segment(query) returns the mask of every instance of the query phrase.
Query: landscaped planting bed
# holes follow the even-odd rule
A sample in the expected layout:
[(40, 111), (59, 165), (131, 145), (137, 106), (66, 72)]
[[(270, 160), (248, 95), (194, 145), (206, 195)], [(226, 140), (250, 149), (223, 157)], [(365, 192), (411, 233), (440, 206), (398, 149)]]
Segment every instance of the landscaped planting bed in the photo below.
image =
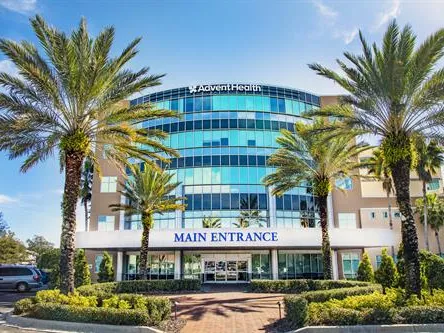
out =
[(140, 325), (145, 326), (156, 325), (169, 318), (171, 311), (171, 303), (166, 297), (156, 297), (133, 294), (123, 294), (113, 295), (102, 293), (97, 295), (83, 296), (76, 292), (69, 295), (62, 295), (59, 290), (47, 290), (45, 291), (39, 291), (36, 296), (18, 301), (15, 305), (14, 314), (27, 316), (40, 319), (66, 321), (92, 323), (122, 325)]
[(372, 290), (367, 287), (350, 288), (316, 292), (309, 292), (298, 295), (289, 295), (284, 298), (286, 317), (294, 327), (311, 326), (361, 325), (374, 324), (411, 324), (444, 323), (444, 290), (435, 290), (433, 295), (424, 292), (421, 300), (414, 296), (406, 297), (402, 289), (388, 289), (384, 295), (380, 290)]
[(298, 279), (293, 280), (252, 280), (250, 284), (250, 289), (252, 292), (267, 293), (287, 293), (298, 294), (304, 292), (310, 291), (325, 290), (341, 288), (371, 286), (372, 284), (368, 282), (341, 280), (320, 280)]

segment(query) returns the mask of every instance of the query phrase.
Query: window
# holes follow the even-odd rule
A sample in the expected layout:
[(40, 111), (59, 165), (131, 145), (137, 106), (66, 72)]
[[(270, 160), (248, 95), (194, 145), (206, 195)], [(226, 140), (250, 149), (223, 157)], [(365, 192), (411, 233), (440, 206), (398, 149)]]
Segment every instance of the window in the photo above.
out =
[(99, 215), (98, 218), (98, 231), (114, 231), (115, 217), (116, 216), (107, 216)]
[(431, 180), (433, 181), (427, 184), (427, 190), (432, 190), (430, 191), (438, 190), (439, 188), (439, 179), (433, 179), (435, 180)]
[(336, 180), (335, 183), (336, 188), (344, 190), (352, 190), (353, 186), (352, 185), (352, 179), (349, 177), (344, 177), (346, 178), (341, 178)]
[(100, 269), (100, 265), (103, 259), (103, 255), (96, 255), (95, 260), (95, 273), (98, 273)]
[(396, 218), (401, 218), (401, 213), (399, 211), (395, 211), (394, 213), (393, 211), (393, 217)]
[(269, 279), (271, 278), (270, 271), (270, 258), (268, 254), (252, 254), (252, 275), (253, 279)]
[(354, 213), (338, 213), (338, 216), (339, 228), (348, 229), (355, 229), (356, 227), (356, 214)]
[(106, 176), (108, 177), (102, 177), (101, 182), (101, 192), (104, 193), (111, 193), (116, 192), (117, 188), (117, 177), (112, 177)]
[(383, 218), (385, 219), (389, 218), (387, 217), (389, 216), (387, 211), (384, 211), (383, 214)]
[(373, 211), (369, 213), (369, 215), (370, 219), (374, 220), (376, 217), (376, 213)]
[(382, 256), (380, 255), (376, 255), (376, 268), (378, 269), (380, 266), (382, 260)]
[(345, 278), (356, 278), (356, 276), (359, 264), (359, 255), (356, 253), (343, 253), (342, 255), (343, 273)]

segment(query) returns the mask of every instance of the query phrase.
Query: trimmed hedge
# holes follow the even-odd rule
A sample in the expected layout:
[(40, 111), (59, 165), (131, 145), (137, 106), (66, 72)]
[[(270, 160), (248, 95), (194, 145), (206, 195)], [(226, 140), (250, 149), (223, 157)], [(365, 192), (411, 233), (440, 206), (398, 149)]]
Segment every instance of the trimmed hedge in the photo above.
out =
[(343, 288), (358, 287), (368, 286), (373, 285), (368, 282), (344, 280), (320, 280), (298, 279), (292, 280), (252, 280), (250, 283), (250, 291), (254, 292), (269, 293), (287, 293), (298, 294), (309, 291), (324, 290)]
[(79, 287), (77, 290), (82, 296), (93, 296), (102, 297), (105, 295), (124, 293), (163, 293), (185, 291), (197, 291), (201, 289), (201, 284), (200, 280), (133, 280), (131, 281), (123, 281), (117, 282), (101, 283)]
[(382, 289), (380, 285), (370, 285), (372, 286), (355, 287), (338, 289), (326, 290), (320, 290), (307, 292), (302, 295), (309, 302), (324, 302), (332, 299), (336, 299), (341, 300), (347, 297), (352, 296), (371, 294), (375, 291), (381, 291)]
[(150, 318), (148, 312), (140, 310), (105, 308), (85, 307), (85, 308), (73, 306), (56, 304), (54, 303), (48, 303), (44, 304), (36, 304), (32, 309), (29, 315), (34, 318), (48, 320), (91, 323), (117, 325), (132, 325), (139, 326), (154, 325), (160, 323), (156, 319)]
[(405, 323), (419, 324), (436, 323), (444, 323), (444, 307), (436, 306), (411, 306), (409, 307), (400, 308), (397, 312), (400, 318), (400, 322)]
[(35, 297), (31, 297), (29, 298), (25, 298), (18, 301), (14, 304), (14, 307), (13, 314), (18, 315), (29, 312), (32, 309), (36, 302), (35, 299)]

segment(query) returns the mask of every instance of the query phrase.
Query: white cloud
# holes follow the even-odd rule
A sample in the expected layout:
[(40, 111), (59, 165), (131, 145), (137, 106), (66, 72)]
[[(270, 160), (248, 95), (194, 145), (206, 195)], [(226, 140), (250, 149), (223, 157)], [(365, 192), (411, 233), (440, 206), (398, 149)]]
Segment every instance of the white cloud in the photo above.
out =
[(353, 41), (358, 34), (359, 33), (359, 29), (356, 27), (351, 30), (335, 31), (334, 33), (334, 37), (337, 38), (341, 38), (344, 42), (344, 43), (348, 45), (349, 44)]
[(401, 1), (399, 0), (391, 0), (391, 2), (390, 6), (383, 11), (378, 14), (378, 16), (377, 20), (372, 29), (373, 31), (377, 30), (381, 27), (383, 26), (391, 20), (399, 16), (401, 11)]
[(8, 204), (17, 202), (18, 200), (9, 196), (2, 194), (0, 194), (0, 204)]
[(18, 71), (14, 64), (9, 60), (0, 60), (0, 72), (4, 72), (10, 75), (14, 76), (18, 75)]
[(0, 0), (0, 6), (1, 6), (11, 11), (17, 12), (23, 14), (28, 14), (36, 10), (37, 0)]
[(318, 13), (324, 17), (327, 17), (332, 19), (337, 17), (338, 15), (338, 13), (333, 9), (329, 7), (322, 3), (322, 1), (313, 1), (313, 3), (316, 7), (318, 11)]

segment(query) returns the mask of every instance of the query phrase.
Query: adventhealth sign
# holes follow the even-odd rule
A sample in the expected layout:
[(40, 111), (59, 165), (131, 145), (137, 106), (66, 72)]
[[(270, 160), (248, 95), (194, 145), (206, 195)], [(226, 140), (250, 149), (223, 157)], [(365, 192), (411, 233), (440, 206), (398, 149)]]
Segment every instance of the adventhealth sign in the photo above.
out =
[(232, 232), (178, 232), (174, 233), (174, 243), (189, 243), (204, 242), (219, 243), (242, 242), (278, 242), (278, 232), (238, 232), (234, 231)]
[(223, 91), (242, 91), (249, 92), (251, 91), (256, 92), (260, 92), (261, 90), (261, 86), (256, 84), (223, 84), (221, 85), (207, 85), (189, 86), (189, 92), (192, 93), (204, 92)]

